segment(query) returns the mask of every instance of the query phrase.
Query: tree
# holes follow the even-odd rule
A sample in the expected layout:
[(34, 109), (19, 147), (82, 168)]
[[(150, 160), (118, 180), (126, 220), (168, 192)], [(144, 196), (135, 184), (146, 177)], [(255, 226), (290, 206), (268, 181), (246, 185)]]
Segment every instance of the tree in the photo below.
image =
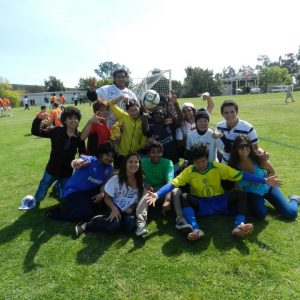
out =
[(221, 77), (225, 79), (226, 78), (231, 78), (236, 76), (237, 75), (235, 69), (233, 67), (229, 66), (225, 68), (223, 68), (223, 73), (222, 71)]
[(287, 68), (290, 74), (294, 74), (298, 73), (299, 69), (299, 66), (297, 62), (297, 56), (292, 53), (289, 53), (285, 54), (285, 59), (281, 59), (281, 67)]
[(177, 96), (177, 97), (181, 97), (183, 87), (181, 81), (173, 80), (172, 81), (172, 90), (176, 92)]
[(271, 62), (270, 58), (266, 55), (259, 55), (257, 58), (258, 63), (255, 68), (256, 70), (260, 70), (264, 67), (268, 67), (269, 66)]
[(93, 81), (96, 81), (96, 88), (98, 88), (105, 85), (109, 85), (113, 83), (112, 79), (107, 79), (99, 80), (97, 81), (95, 77), (89, 77), (87, 78), (80, 78), (78, 84), (77, 88), (78, 90), (87, 91), (92, 85)]
[(9, 99), (12, 107), (16, 107), (20, 105), (20, 97), (21, 91), (14, 91), (12, 90), (12, 86), (7, 79), (4, 78), (0, 76), (0, 97), (4, 97)]
[(49, 92), (60, 91), (65, 91), (65, 86), (64, 88), (63, 82), (62, 82), (54, 76), (49, 76), (49, 80), (44, 80), (45, 90)]
[(281, 84), (289, 84), (292, 82), (292, 78), (290, 74), (288, 73), (288, 69), (276, 66), (274, 67), (266, 67), (262, 69), (259, 73), (259, 81), (261, 86), (265, 89), (269, 89), (272, 85)]
[(188, 66), (185, 70), (186, 74), (186, 78), (184, 80), (183, 88), (182, 93), (182, 97), (197, 97), (198, 94), (208, 91), (212, 95), (218, 95), (222, 94), (222, 88), (220, 79), (219, 74), (217, 78), (214, 75), (213, 71), (207, 69), (205, 70), (198, 67), (194, 68)]
[(112, 79), (113, 77), (112, 73), (117, 69), (119, 69), (121, 68), (126, 70), (128, 74), (129, 77), (130, 73), (129, 69), (125, 66), (118, 63), (114, 63), (110, 61), (108, 61), (106, 62), (100, 63), (98, 69), (96, 69), (94, 70), (97, 75), (102, 79), (104, 80), (108, 79)]

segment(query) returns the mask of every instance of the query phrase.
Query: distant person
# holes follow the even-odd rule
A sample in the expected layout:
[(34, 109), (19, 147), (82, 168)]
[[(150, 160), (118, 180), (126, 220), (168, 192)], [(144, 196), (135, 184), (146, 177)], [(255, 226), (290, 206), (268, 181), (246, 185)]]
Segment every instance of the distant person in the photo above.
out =
[(45, 105), (41, 106), (41, 107), (40, 111), (36, 113), (36, 118), (42, 119), (41, 126), (42, 129), (44, 129), (48, 127), (49, 125), (50, 120), (51, 122), (51, 118), (50, 114), (48, 114), (46, 110), (46, 106)]
[(51, 110), (51, 103), (49, 99), (45, 93), (45, 95), (43, 101), (44, 101), (44, 105), (48, 106)]
[[(128, 98), (132, 100), (137, 101), (137, 98), (135, 94), (125, 86), (128, 80), (128, 74), (126, 70), (122, 69), (118, 69), (113, 72), (113, 84), (111, 85), (106, 85), (101, 87), (96, 90), (97, 96), (99, 98), (109, 101), (119, 96), (127, 97)], [(115, 124), (116, 120), (116, 118), (112, 112), (110, 112), (110, 114), (107, 120), (107, 123), (110, 128)], [(126, 104), (122, 101), (118, 103), (118, 106), (124, 110), (126, 109)]]
[(288, 103), (287, 99), (288, 100), (290, 97), (293, 103), (294, 102), (295, 102), (293, 98), (292, 91), (292, 85), (288, 85), (286, 93), (286, 96), (285, 103)]
[(0, 96), (0, 114), (2, 118), (4, 115), (4, 103), (2, 98)]
[(52, 108), (53, 106), (53, 108), (50, 114), (51, 116), (51, 121), (53, 126), (62, 126), (61, 117), (62, 111), (59, 107), (59, 104), (56, 102), (54, 102)]
[(76, 93), (74, 93), (72, 99), (76, 107), (78, 104), (78, 95), (77, 97)]
[(4, 107), (4, 112), (7, 117), (9, 113), (10, 116), (13, 116), (12, 110), (10, 102), (10, 100), (6, 98), (3, 99)]
[(65, 102), (66, 100), (62, 93), (60, 93), (59, 96), (59, 101), (60, 107), (63, 111), (65, 108)]
[(29, 110), (29, 101), (27, 97), (28, 96), (25, 96), (23, 102), (24, 106), (24, 110)]

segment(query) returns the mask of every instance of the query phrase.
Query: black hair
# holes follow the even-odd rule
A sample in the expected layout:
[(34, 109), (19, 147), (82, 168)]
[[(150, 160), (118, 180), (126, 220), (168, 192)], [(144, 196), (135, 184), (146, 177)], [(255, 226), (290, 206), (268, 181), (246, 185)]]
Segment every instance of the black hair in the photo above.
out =
[(95, 113), (101, 109), (101, 108), (106, 107), (108, 107), (100, 100), (98, 99), (92, 103), (93, 111)]
[(126, 165), (128, 160), (133, 156), (137, 156), (139, 161), (139, 168), (137, 172), (135, 174), (135, 178), (137, 185), (138, 190), (139, 198), (142, 196), (144, 189), (144, 182), (143, 177), (144, 173), (142, 167), (141, 160), (139, 155), (137, 152), (133, 152), (126, 155), (123, 160), (120, 168), (118, 177), (121, 184), (124, 183), (129, 184), (127, 174)]
[(69, 118), (73, 116), (76, 116), (79, 122), (81, 119), (81, 114), (79, 110), (80, 109), (78, 109), (74, 107), (70, 106), (71, 107), (68, 107), (62, 112), (61, 117), (61, 121), (65, 126), (65, 121), (68, 117)]
[(196, 161), (194, 160), (200, 159), (204, 157), (207, 159), (208, 159), (209, 155), (209, 151), (206, 145), (202, 144), (194, 144), (189, 151), (191, 161)]
[(125, 69), (122, 68), (114, 70), (113, 75), (113, 79), (116, 79), (116, 75), (119, 73), (124, 73), (126, 77), (128, 77), (128, 73)]
[(148, 153), (154, 148), (158, 148), (162, 151), (160, 152), (163, 152), (163, 146), (160, 142), (156, 141), (153, 141), (148, 144), (146, 150), (147, 148), (147, 153)]
[(168, 114), (166, 110), (166, 109), (161, 106), (156, 106), (152, 111), (152, 116), (155, 115), (156, 112), (160, 110), (161, 111), (163, 111), (165, 119), (168, 115)]
[(62, 96), (62, 93), (58, 94), (61, 96)]
[(140, 107), (139, 103), (133, 99), (131, 99), (128, 104), (125, 105), (126, 112), (127, 111), (128, 111), (130, 107), (131, 107), (135, 106)]
[(46, 106), (42, 105), (44, 106), (41, 106), (41, 110), (46, 109)]
[(222, 104), (220, 110), (222, 115), (223, 115), (223, 111), (225, 107), (232, 106), (234, 106), (236, 113), (238, 113), (238, 106), (236, 102), (232, 100), (225, 100)]
[(255, 154), (255, 153), (253, 149), (251, 140), (250, 139), (247, 135), (242, 134), (238, 136), (237, 137), (234, 141), (231, 148), (231, 155), (228, 164), (230, 166), (237, 169), (241, 169), (237, 166), (239, 166), (240, 158), (238, 151), (239, 150), (239, 146), (241, 143), (248, 144), (250, 147), (250, 151), (249, 156), (252, 162), (257, 164), (260, 168), (261, 164), (260, 158)]
[(195, 123), (196, 123), (198, 119), (203, 118), (207, 119), (209, 123), (209, 114), (205, 111), (198, 111), (196, 115), (195, 116)]
[(59, 104), (57, 102), (55, 102), (51, 105), (54, 106), (55, 108), (59, 107)]
[(106, 142), (98, 146), (97, 151), (97, 157), (106, 153), (112, 153), (115, 158), (117, 152), (116, 147), (114, 144), (108, 141), (109, 142)]

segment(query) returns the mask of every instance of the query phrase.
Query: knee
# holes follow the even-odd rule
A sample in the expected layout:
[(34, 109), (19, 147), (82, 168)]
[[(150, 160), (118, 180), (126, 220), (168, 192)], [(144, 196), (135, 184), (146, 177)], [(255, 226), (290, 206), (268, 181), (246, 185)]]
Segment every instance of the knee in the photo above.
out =
[(136, 219), (134, 215), (129, 215), (131, 216), (126, 216), (124, 222), (125, 224), (124, 228), (125, 232), (133, 232), (135, 230), (136, 226)]
[(291, 211), (287, 211), (285, 214), (284, 213), (282, 217), (287, 220), (293, 221), (294, 220), (297, 218), (298, 212), (297, 210), (289, 210)]

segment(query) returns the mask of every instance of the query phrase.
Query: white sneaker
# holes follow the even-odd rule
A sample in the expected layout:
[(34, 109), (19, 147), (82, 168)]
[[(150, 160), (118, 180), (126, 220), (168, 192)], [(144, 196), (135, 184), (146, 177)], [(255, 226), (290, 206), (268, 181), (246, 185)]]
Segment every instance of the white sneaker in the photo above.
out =
[(148, 234), (148, 229), (146, 228), (146, 224), (139, 223), (137, 226), (136, 230), (135, 232), (136, 236), (140, 236)]
[(38, 205), (37, 204), (35, 197), (31, 196), (32, 195), (29, 195), (25, 196), (22, 200), (20, 205), (19, 206), (19, 210), (29, 210), (34, 208)]
[(298, 195), (292, 195), (287, 197), (291, 200), (295, 200), (299, 203), (297, 204), (300, 205), (300, 196)]

